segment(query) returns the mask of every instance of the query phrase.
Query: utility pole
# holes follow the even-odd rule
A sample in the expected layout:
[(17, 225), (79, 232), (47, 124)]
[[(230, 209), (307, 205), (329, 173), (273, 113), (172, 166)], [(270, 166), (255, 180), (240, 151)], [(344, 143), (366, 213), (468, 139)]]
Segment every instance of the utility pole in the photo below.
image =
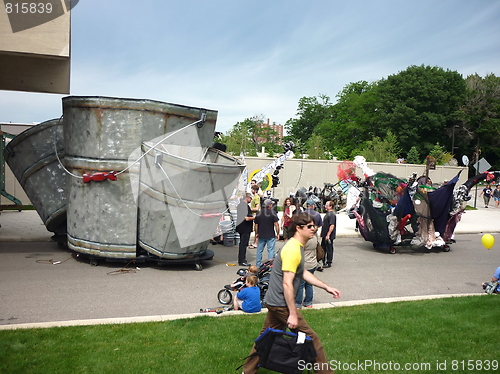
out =
[(452, 138), (452, 147), (451, 154), (454, 155), (455, 155), (454, 152), (455, 147), (454, 145), (454, 141), (455, 129), (457, 126), (458, 125), (453, 125)]
[[(475, 175), (476, 177), (479, 173), (480, 168), (479, 161), (479, 155), (480, 151), (479, 146), (479, 136), (478, 139), (476, 151), (476, 170)], [(474, 208), (476, 208), (477, 200), (477, 195), (478, 183), (476, 183), (475, 190), (475, 195)]]

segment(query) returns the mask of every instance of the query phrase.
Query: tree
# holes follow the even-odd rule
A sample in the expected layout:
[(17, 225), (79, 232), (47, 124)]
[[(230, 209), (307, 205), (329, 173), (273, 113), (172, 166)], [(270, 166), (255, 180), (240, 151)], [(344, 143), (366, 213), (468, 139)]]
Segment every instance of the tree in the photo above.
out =
[(446, 130), (451, 128), (456, 124), (455, 115), (458, 108), (465, 101), (465, 81), (457, 71), (444, 70), (439, 67), (422, 66), (410, 66), (406, 70), (382, 80), (378, 83), (377, 93), (379, 102), (377, 110), (378, 114), (378, 128), (391, 130), (397, 137), (402, 148), (408, 152), (411, 147), (415, 146), (420, 154), (427, 154), (433, 147), (439, 141), (451, 144), (451, 132)]
[(330, 117), (321, 121), (315, 129), (315, 133), (321, 135), (325, 140), (325, 146), (329, 150), (336, 156), (340, 154), (349, 155), (366, 141), (371, 140), (378, 134), (385, 135), (385, 133), (379, 134), (375, 127), (376, 119), (376, 83), (369, 84), (366, 80), (347, 84), (336, 96), (339, 101), (333, 106)]
[(410, 164), (420, 164), (421, 162), (419, 158), (419, 153), (416, 147), (414, 146), (412, 146), (410, 150), (407, 154), (406, 162)]
[(227, 144), (227, 152), (239, 155), (242, 151), (244, 155), (255, 156), (257, 155), (263, 145), (268, 145), (275, 144), (271, 141), (276, 134), (274, 130), (264, 126), (264, 115), (256, 115), (241, 122), (237, 122), (226, 134), (222, 136), (222, 143)]
[(483, 79), (479, 75), (475, 74), (467, 77), (466, 82), (467, 89), (465, 102), (461, 107), (458, 113), (459, 123), (456, 128), (455, 137), (457, 145), (466, 153), (479, 145), (483, 155), (492, 165), (493, 170), (500, 170), (500, 78), (493, 74), (489, 74)]
[(318, 97), (302, 97), (299, 101), (296, 116), (299, 117), (294, 119), (290, 118), (285, 124), (284, 127), (288, 134), (284, 141), (292, 140), (295, 143), (302, 145), (306, 145), (310, 138), (316, 126), (322, 121), (331, 117), (331, 111), (332, 105), (328, 96), (320, 94)]
[(324, 144), (323, 146), (324, 141), (322, 137), (316, 134), (313, 134), (309, 141), (307, 145), (307, 150), (308, 158), (311, 159), (327, 159), (325, 152)]
[(227, 146), (227, 152), (238, 156), (241, 152), (245, 155), (256, 156), (256, 150), (252, 139), (251, 130), (247, 125), (246, 120), (245, 121), (236, 123), (233, 127), (222, 136), (221, 142)]
[(429, 153), (429, 156), (435, 158), (436, 160), (436, 164), (439, 165), (443, 164), (443, 157), (445, 153), (445, 151), (443, 147), (438, 142), (431, 150)]
[(371, 140), (364, 143), (362, 147), (359, 151), (355, 150), (351, 154), (351, 158), (354, 158), (357, 154), (364, 156), (368, 162), (378, 162), (395, 163), (399, 156), (400, 149), (396, 139), (394, 135), (389, 131), (387, 135), (383, 140), (376, 136)]

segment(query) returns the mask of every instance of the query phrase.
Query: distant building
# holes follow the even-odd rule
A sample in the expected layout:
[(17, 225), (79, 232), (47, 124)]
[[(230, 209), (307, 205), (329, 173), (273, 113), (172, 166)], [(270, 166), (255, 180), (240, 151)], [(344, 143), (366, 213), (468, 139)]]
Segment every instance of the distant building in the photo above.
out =
[[(277, 135), (271, 135), (270, 137), (272, 142), (273, 142), (278, 145), (283, 145), (283, 125), (279, 124), (277, 124), (274, 121), (271, 125), (268, 117), (267, 122), (260, 126), (264, 129), (269, 128), (275, 131)], [(259, 136), (258, 141), (262, 140)]]

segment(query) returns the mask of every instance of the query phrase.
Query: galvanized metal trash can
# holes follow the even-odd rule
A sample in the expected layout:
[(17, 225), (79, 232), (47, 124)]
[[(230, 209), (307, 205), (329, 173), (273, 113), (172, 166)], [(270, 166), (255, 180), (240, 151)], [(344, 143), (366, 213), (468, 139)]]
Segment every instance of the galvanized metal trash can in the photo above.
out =
[[(139, 245), (148, 252), (165, 259), (179, 259), (196, 257), (205, 251), (219, 223), (221, 215), (227, 210), (227, 202), (245, 167), (239, 160), (217, 149), (201, 147), (197, 150), (189, 147), (160, 147), (151, 153), (151, 144), (145, 143), (142, 150), (148, 153), (141, 168), (141, 177), (139, 203)], [(187, 158), (179, 155), (184, 154)]]
[(5, 150), (5, 160), (11, 169), (48, 230), (62, 236), (66, 233), (66, 209), (67, 201), (66, 178), (65, 173), (57, 158), (56, 151), (60, 159), (64, 159), (63, 136), (63, 127), (57, 118), (39, 124), (22, 132), (8, 143)]
[[(141, 145), (143, 141), (150, 141), (181, 129), (203, 118), (202, 126), (196, 126), (197, 142), (203, 144), (207, 147), (212, 143), (215, 128), (216, 112), (195, 108), (149, 100), (142, 100), (100, 97), (63, 97), (65, 165), (71, 174), (67, 174), (68, 202), (68, 245), (73, 250), (99, 257), (116, 258), (135, 258), (137, 254), (137, 237), (138, 215), (137, 199), (139, 194), (139, 185), (138, 180), (141, 163), (132, 164), (137, 154), (141, 155)], [(115, 172), (116, 180), (91, 181), (85, 184), (83, 179), (84, 173), (91, 177), (97, 173), (108, 175), (111, 171)], [(185, 144), (190, 144), (191, 139), (184, 139)]]

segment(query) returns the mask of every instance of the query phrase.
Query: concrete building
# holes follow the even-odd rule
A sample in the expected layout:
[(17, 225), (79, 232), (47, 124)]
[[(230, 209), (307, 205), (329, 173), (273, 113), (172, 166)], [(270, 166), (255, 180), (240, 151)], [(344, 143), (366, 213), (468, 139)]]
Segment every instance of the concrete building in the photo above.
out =
[[(282, 145), (283, 143), (283, 125), (279, 124), (277, 124), (274, 121), (271, 125), (269, 117), (266, 124), (265, 122), (261, 127), (261, 128), (266, 129), (268, 128), (274, 130), (276, 133), (276, 135), (271, 135), (271, 141), (276, 144), (278, 145)], [(260, 141), (261, 139), (262, 138), (257, 139)]]
[[(0, 165), (0, 172), (3, 176), (5, 192), (19, 200), (20, 200), (23, 205), (31, 205), (31, 202), (9, 167), (5, 162), (4, 164)], [(33, 126), (35, 124), (4, 123), (0, 123), (0, 140), (4, 141), (6, 146), (11, 139), (2, 135), (2, 132), (12, 135), (17, 135)], [(15, 203), (2, 194), (0, 198), (0, 204), (1, 206), (14, 204)]]
[(5, 3), (0, 12), (0, 90), (6, 90), (68, 94), (70, 93), (70, 0), (65, 1), (26, 3), (14, 1)]

